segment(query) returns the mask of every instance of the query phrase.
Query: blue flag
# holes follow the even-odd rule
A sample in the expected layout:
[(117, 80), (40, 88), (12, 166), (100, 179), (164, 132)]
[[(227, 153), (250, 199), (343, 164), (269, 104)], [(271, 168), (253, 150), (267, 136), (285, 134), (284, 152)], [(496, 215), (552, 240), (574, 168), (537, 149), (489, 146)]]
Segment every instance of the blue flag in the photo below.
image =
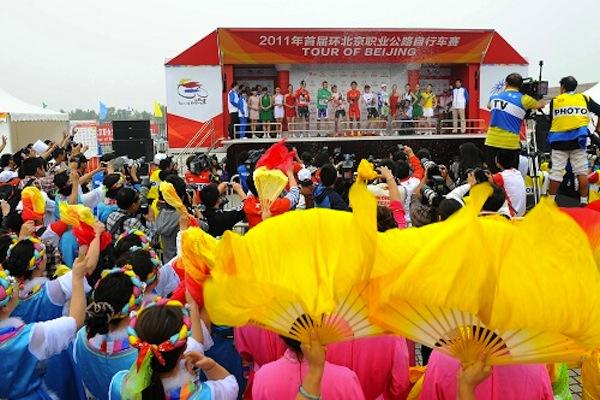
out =
[(99, 103), (99, 111), (98, 116), (99, 114), (99, 120), (103, 120), (106, 119), (108, 113), (108, 109), (104, 103), (100, 102)]

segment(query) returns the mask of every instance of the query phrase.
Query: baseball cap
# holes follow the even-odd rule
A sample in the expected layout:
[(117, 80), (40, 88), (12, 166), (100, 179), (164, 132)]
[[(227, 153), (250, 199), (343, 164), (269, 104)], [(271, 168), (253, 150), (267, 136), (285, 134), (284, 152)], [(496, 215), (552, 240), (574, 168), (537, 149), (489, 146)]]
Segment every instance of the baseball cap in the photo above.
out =
[(110, 161), (109, 161), (113, 167), (115, 171), (118, 171), (124, 168), (126, 162), (125, 158), (121, 157), (117, 157)]
[(156, 154), (155, 155), (153, 159), (153, 163), (157, 165), (158, 165), (162, 160), (167, 158), (167, 154), (165, 153), (160, 153), (160, 152)]
[(6, 183), (10, 181), (10, 180), (18, 177), (18, 174), (14, 171), (6, 170), (1, 172), (0, 173), (0, 183)]
[(300, 182), (306, 181), (310, 181), (311, 179), (311, 175), (312, 175), (309, 169), (305, 168), (303, 168), (298, 171), (297, 175)]

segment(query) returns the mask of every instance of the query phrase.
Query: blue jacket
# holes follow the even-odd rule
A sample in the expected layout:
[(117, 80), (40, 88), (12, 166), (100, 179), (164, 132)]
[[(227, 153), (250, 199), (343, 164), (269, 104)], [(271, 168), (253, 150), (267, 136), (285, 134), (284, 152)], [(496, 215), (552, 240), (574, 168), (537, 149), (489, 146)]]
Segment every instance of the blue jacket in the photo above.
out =
[(338, 210), (348, 210), (348, 206), (339, 193), (337, 193), (334, 189), (318, 184), (314, 191), (314, 197), (315, 207), (320, 208), (328, 208)]

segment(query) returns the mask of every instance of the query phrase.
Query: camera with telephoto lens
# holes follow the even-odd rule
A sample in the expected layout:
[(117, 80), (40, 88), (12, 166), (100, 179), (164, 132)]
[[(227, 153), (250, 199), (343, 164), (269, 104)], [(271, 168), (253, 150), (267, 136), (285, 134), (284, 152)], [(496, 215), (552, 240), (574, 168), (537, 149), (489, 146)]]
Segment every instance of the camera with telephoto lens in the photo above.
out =
[(441, 171), (438, 165), (434, 162), (426, 158), (422, 158), (421, 162), (427, 174), (428, 184), (437, 192), (442, 192), (442, 190), (438, 190), (439, 186), (444, 187), (444, 180), (441, 175)]
[(544, 96), (548, 94), (548, 81), (544, 81), (536, 80), (533, 78), (529, 77), (523, 79), (523, 83), (520, 89), (521, 93), (532, 97), (537, 100), (541, 100)]

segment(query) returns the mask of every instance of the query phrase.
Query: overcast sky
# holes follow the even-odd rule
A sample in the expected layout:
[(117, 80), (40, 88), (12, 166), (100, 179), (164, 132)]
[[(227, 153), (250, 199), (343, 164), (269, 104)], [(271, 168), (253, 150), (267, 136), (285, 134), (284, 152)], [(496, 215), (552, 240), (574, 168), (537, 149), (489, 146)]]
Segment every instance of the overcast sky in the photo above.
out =
[(38, 105), (45, 101), (52, 109), (96, 108), (99, 100), (110, 106), (151, 109), (153, 99), (165, 102), (164, 60), (176, 55), (217, 27), (351, 27), (438, 28), (494, 28), (533, 64), (529, 72), (537, 77), (537, 61), (545, 60), (545, 76), (553, 86), (562, 75), (573, 74), (581, 82), (600, 80), (600, 40), (598, 0), (545, 1), (539, 2), (507, 0), (441, 0), (410, 1), (404, 0), (250, 0), (118, 0), (89, 1), (75, 0), (36, 1), (32, 0), (2, 0), (0, 7), (0, 87), (22, 99)]

